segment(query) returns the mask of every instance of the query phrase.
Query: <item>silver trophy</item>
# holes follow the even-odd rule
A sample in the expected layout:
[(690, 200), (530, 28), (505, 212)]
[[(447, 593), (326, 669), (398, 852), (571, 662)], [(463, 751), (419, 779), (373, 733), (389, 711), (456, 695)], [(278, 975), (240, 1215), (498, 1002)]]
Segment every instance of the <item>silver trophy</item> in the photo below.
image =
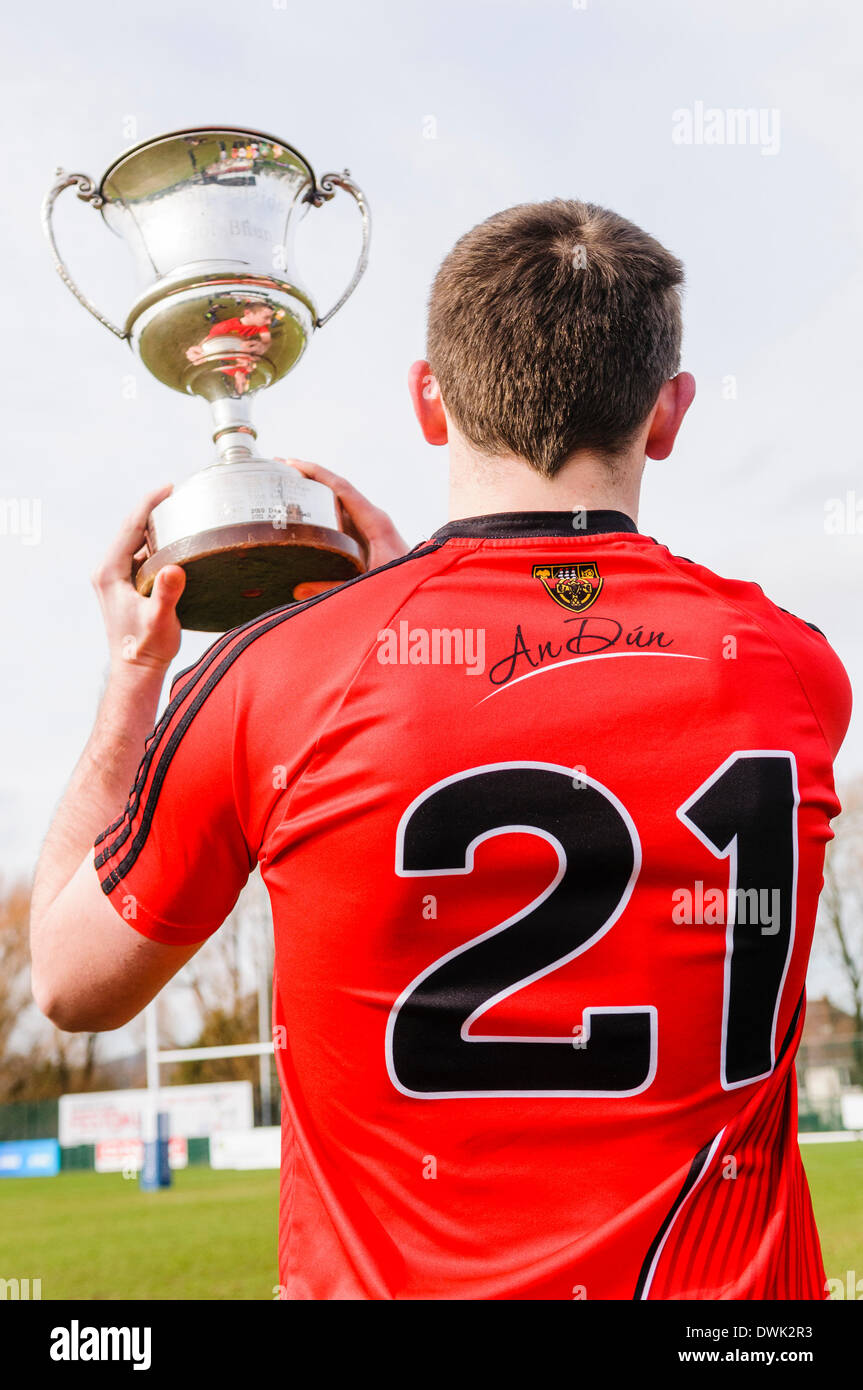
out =
[[(207, 127), (176, 132), (146, 141), (115, 159), (97, 186), (88, 175), (61, 171), (43, 203), (43, 223), (60, 277), (82, 305), (110, 331), (132, 346), (150, 372), (168, 387), (209, 401), (217, 457), (153, 510), (147, 528), (148, 555), (134, 577), (139, 592), (147, 595), (161, 566), (178, 563), (186, 571), (186, 587), (176, 610), (185, 629), (220, 632), (291, 600), (297, 582), (348, 579), (365, 567), (359, 541), (343, 530), (331, 490), (258, 453), (249, 409), (253, 394), (285, 376), (299, 361), (314, 330), (328, 322), (353, 292), (367, 264), (371, 220), (364, 195), (347, 171), (316, 176), (305, 158), (282, 140), (246, 129)], [(51, 219), (57, 195), (69, 187), (101, 213), (109, 228), (128, 242), (139, 272), (139, 292), (122, 329), (107, 319), (75, 285), (57, 248)], [(353, 195), (362, 216), (362, 248), (351, 281), (337, 303), (322, 315), (292, 269), (294, 232), (303, 215), (333, 198), (337, 187)]]

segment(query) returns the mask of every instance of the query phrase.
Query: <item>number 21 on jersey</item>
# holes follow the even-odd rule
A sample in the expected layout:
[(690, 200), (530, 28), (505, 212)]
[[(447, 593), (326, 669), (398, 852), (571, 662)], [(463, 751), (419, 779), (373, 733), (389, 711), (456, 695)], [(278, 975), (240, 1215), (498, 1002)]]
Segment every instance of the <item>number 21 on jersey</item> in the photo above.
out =
[[(653, 1004), (586, 1007), (577, 1047), (570, 1036), (496, 1038), (478, 1030), (484, 1014), (505, 998), (589, 951), (621, 919), (642, 868), (641, 845), (633, 817), (607, 787), (582, 774), (556, 764), (521, 762), (471, 768), (428, 787), (408, 806), (397, 833), (396, 873), (404, 877), (471, 875), (477, 845), (493, 837), (518, 831), (545, 839), (557, 853), (557, 869), (549, 885), (521, 911), (435, 960), (407, 985), (391, 1009), (386, 1034), (387, 1071), (401, 1093), (423, 1099), (511, 1096), (627, 1097), (645, 1091), (655, 1078), (660, 1020)], [(778, 1010), (794, 937), (797, 861), (797, 781), (794, 755), (784, 750), (734, 751), (677, 810), (677, 818), (717, 858), (729, 861), (722, 1034), (716, 1046), (721, 1085), (729, 1091), (769, 1076), (774, 1066)], [(765, 889), (779, 909), (767, 930), (759, 930), (736, 906), (760, 901)]]

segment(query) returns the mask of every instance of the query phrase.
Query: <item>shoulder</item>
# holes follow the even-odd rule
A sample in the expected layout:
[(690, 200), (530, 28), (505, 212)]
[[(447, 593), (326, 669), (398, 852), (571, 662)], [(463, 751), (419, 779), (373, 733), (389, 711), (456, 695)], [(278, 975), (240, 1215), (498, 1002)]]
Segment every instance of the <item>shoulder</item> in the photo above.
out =
[(792, 634), (799, 640), (811, 646), (812, 651), (823, 651), (825, 645), (830, 646), (822, 629), (812, 621), (798, 616), (771, 600), (758, 583), (719, 575), (708, 568), (685, 558), (673, 555), (664, 547), (660, 547), (663, 556), (682, 577), (714, 594), (717, 599), (737, 608), (765, 627), (780, 641), (789, 639)]
[(852, 698), (850, 683), (843, 664), (823, 631), (813, 621), (799, 617), (771, 600), (758, 583), (723, 577), (697, 563), (671, 554), (665, 547), (659, 547), (662, 558), (683, 579), (709, 593), (745, 620), (757, 626), (774, 645), (793, 669), (835, 755), (844, 737), (850, 718)]
[(359, 662), (376, 639), (379, 630), (415, 589), (440, 568), (440, 543), (432, 541), (419, 545), (400, 558), (354, 578), (325, 593), (304, 601), (275, 608), (217, 638), (196, 663), (178, 673), (171, 685), (170, 702), (183, 701), (194, 689), (199, 695), (229, 678), (229, 684), (251, 690), (271, 683), (276, 673), (282, 681), (290, 681), (299, 664), (308, 684), (317, 678), (325, 681), (328, 671), (336, 671), (341, 679), (351, 662)]

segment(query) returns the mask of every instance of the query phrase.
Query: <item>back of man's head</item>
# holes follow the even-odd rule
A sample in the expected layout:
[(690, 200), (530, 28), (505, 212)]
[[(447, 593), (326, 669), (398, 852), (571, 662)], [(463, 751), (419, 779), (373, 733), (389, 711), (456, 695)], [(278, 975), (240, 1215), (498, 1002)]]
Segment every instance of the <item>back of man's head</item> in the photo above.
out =
[(494, 215), (462, 236), (441, 265), (430, 294), (427, 357), (447, 410), (459, 432), (482, 454), (519, 456), (549, 478), (578, 450), (590, 450), (611, 461), (625, 453), (653, 406), (661, 386), (678, 370), (682, 332), (680, 294), (684, 276), (682, 264), (654, 239), (623, 217), (595, 205), (559, 199), (543, 203), (520, 205)]

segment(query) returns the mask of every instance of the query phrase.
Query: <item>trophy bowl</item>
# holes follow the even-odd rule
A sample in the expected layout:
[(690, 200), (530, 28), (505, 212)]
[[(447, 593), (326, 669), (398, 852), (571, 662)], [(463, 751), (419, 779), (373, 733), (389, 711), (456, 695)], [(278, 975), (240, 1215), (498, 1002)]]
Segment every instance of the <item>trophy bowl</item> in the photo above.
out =
[[(176, 609), (183, 628), (219, 633), (292, 601), (296, 584), (314, 580), (341, 582), (364, 570), (364, 556), (358, 541), (344, 531), (331, 490), (258, 453), (249, 404), (255, 393), (274, 384), (297, 365), (314, 331), (334, 316), (356, 287), (367, 265), (371, 221), (365, 196), (346, 170), (317, 177), (307, 160), (283, 140), (241, 127), (207, 127), (179, 131), (146, 141), (120, 155), (97, 184), (88, 175), (61, 171), (43, 203), (43, 223), (60, 277), (85, 309), (136, 352), (147, 369), (168, 388), (205, 399), (210, 407), (215, 456), (210, 465), (192, 476), (152, 511), (147, 528), (147, 556), (134, 575), (139, 593), (148, 594), (162, 565), (180, 564), (187, 582)], [(59, 194), (72, 186), (78, 198), (99, 210), (107, 227), (127, 243), (138, 271), (138, 292), (122, 328), (107, 319), (75, 284), (58, 250), (53, 228), (53, 208)], [(335, 305), (322, 315), (294, 270), (294, 235), (300, 219), (332, 198), (339, 187), (354, 197), (362, 217), (362, 247), (351, 281)]]

